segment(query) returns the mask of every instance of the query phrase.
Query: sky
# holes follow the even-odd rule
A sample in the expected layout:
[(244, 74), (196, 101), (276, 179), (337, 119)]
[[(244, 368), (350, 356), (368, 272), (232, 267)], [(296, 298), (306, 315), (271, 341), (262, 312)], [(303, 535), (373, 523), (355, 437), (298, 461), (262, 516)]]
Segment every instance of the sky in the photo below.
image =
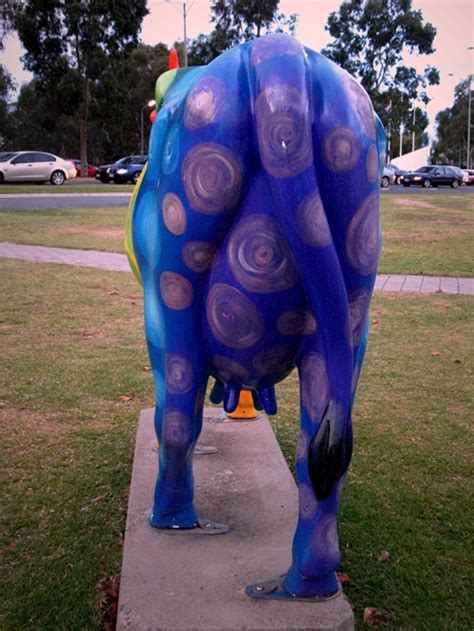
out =
[[(474, 72), (474, 50), (468, 50), (474, 43), (474, 2), (470, 0), (413, 0), (413, 8), (421, 11), (425, 22), (431, 22), (437, 29), (437, 34), (434, 42), (435, 52), (428, 56), (407, 56), (404, 62), (421, 70), (429, 64), (439, 68), (441, 79), (440, 85), (431, 87), (427, 90), (428, 96), (432, 99), (427, 108), (430, 124), (428, 131), (432, 140), (434, 136), (434, 123), (436, 114), (441, 110), (452, 105), (455, 85)], [(281, 0), (279, 7), (284, 14), (297, 13), (299, 17), (296, 35), (302, 44), (318, 51), (330, 42), (331, 38), (324, 28), (330, 13), (337, 10), (341, 3), (339, 0)], [(177, 39), (183, 39), (183, 2), (176, 0), (148, 0), (148, 8), (150, 12), (143, 21), (141, 39), (147, 44), (153, 45), (162, 42), (171, 46)], [(188, 38), (192, 39), (200, 33), (209, 34), (213, 26), (209, 19), (211, 2), (207, 0), (186, 1), (187, 17), (186, 21)], [(0, 60), (14, 77), (18, 84), (28, 81), (32, 75), (23, 70), (20, 59), (24, 52), (17, 37), (11, 34), (6, 41), (5, 51), (0, 54)]]

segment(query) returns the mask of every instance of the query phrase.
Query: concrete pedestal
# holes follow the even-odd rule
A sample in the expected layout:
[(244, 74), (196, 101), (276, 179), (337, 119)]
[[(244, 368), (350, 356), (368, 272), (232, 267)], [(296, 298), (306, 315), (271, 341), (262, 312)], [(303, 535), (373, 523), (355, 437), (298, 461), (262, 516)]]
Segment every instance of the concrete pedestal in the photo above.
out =
[(244, 594), (247, 585), (283, 574), (290, 564), (291, 543), (297, 516), (297, 488), (284, 459), (267, 418), (261, 414), (256, 420), (221, 422), (224, 417), (222, 409), (206, 408), (201, 444), (217, 446), (217, 454), (195, 456), (194, 463), (197, 510), (201, 516), (230, 525), (232, 531), (223, 535), (207, 536), (195, 534), (181, 535), (164, 534), (150, 527), (148, 522), (157, 470), (156, 441), (153, 426), (153, 409), (143, 411), (139, 422), (126, 529), (117, 626), (117, 630), (200, 629), (334, 629), (348, 631), (354, 629), (354, 619), (350, 605), (342, 594), (329, 601), (315, 603), (254, 600)]

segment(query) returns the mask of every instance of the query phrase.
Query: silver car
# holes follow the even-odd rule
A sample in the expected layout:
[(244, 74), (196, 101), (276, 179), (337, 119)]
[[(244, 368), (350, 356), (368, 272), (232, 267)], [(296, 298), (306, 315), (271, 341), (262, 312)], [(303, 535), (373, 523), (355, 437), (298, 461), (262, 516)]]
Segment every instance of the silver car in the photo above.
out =
[(64, 181), (75, 176), (77, 172), (74, 164), (59, 157), (49, 153), (33, 151), (30, 152), (24, 151), (18, 152), (6, 152), (0, 153), (0, 183), (7, 182), (44, 182), (49, 181), (54, 185), (62, 185)]

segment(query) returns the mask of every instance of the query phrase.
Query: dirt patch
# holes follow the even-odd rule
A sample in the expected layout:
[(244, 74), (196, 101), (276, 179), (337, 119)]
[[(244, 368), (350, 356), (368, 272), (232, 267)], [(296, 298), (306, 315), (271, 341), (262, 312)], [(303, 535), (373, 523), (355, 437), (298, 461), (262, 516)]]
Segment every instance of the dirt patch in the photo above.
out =
[(4, 408), (0, 410), (0, 426), (7, 432), (12, 432), (26, 434), (31, 432), (48, 434), (61, 435), (66, 434), (67, 430), (61, 421), (58, 413), (44, 412), (39, 412), (28, 410), (12, 408)]
[(71, 331), (72, 335), (78, 336), (87, 339), (102, 339), (106, 337), (103, 332), (88, 328), (82, 328)]
[(456, 218), (445, 216), (441, 216), (437, 214), (430, 215), (422, 215), (410, 216), (405, 219), (418, 222), (423, 221), (431, 222), (431, 224), (454, 225), (474, 225), (474, 219), (466, 218)]
[(411, 198), (398, 197), (393, 200), (394, 205), (403, 206), (413, 208), (436, 209), (436, 206), (430, 202), (424, 200), (420, 200)]
[(123, 239), (124, 237), (125, 228), (112, 227), (110, 228), (98, 228), (86, 226), (66, 226), (68, 227), (55, 228), (50, 233), (56, 234), (83, 235), (111, 239)]

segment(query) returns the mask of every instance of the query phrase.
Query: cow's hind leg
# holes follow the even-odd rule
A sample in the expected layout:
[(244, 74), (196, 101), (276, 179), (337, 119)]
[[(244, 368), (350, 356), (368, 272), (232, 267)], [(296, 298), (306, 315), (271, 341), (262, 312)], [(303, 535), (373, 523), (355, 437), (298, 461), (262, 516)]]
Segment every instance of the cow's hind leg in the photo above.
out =
[[(272, 51), (269, 43), (255, 70), (256, 114), (260, 153), (272, 190), (275, 211), (294, 257), (299, 276), (318, 327), (305, 343), (298, 358), (301, 394), (301, 429), (296, 466), (299, 488), (299, 519), (293, 542), (291, 567), (283, 578), (247, 588), (247, 593), (253, 597), (283, 599), (319, 599), (334, 596), (338, 591), (336, 571), (340, 559), (337, 530), (337, 514), (339, 497), (351, 456), (352, 446), (351, 410), (354, 357), (359, 357), (359, 336), (364, 324), (376, 267), (378, 251), (378, 158), (372, 108), (349, 78), (319, 55), (284, 54), (290, 44), (275, 39), (275, 54), (279, 53), (285, 81), (275, 82), (273, 68), (268, 60)], [(289, 127), (288, 119), (293, 119), (295, 144), (288, 143), (276, 125), (282, 119), (281, 130)], [(284, 139), (280, 144), (266, 142), (271, 130)]]

